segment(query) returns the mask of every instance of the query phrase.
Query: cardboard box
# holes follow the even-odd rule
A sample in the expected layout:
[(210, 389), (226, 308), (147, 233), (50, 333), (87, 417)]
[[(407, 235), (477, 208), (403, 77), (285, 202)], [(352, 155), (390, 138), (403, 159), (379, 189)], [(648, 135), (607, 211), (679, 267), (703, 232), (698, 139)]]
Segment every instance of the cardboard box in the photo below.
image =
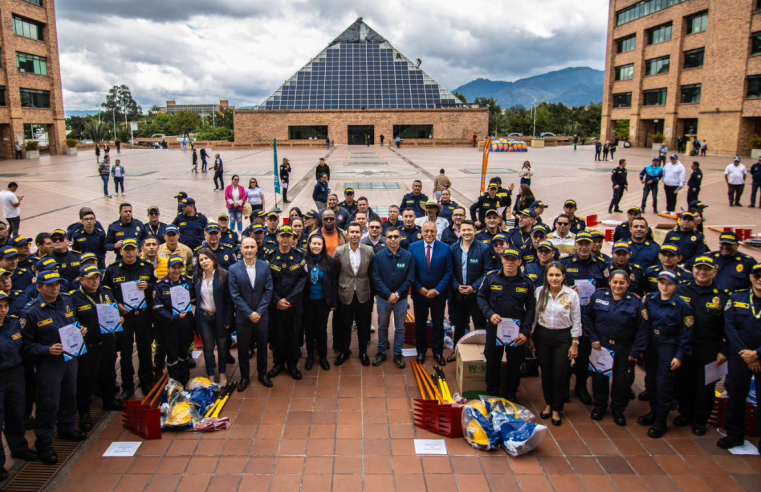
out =
[(662, 245), (668, 233), (674, 230), (676, 224), (672, 223), (661, 223), (652, 227), (652, 232), (654, 240), (657, 244)]
[[(460, 344), (457, 349), (456, 372), (456, 380), (459, 391), (462, 396), (470, 399), (486, 393), (486, 362), (484, 354), (485, 345), (477, 344)], [(506, 358), (503, 354), (502, 365), (503, 363), (503, 370), (506, 366)]]

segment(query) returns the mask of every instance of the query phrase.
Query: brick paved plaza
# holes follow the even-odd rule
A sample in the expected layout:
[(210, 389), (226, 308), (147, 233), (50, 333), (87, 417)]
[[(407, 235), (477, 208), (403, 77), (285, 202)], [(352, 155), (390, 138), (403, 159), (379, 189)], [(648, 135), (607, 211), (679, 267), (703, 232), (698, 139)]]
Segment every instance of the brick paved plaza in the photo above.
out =
[[(665, 439), (651, 440), (635, 418), (648, 411), (647, 404), (634, 399), (626, 411), (629, 427), (617, 427), (608, 416), (600, 423), (590, 420), (590, 410), (574, 398), (566, 407), (563, 426), (549, 428), (549, 436), (533, 454), (511, 459), (502, 452), (477, 452), (462, 439), (447, 440), (448, 457), (416, 457), (413, 438), (437, 438), (412, 426), (411, 399), (419, 396), (412, 369), (399, 370), (389, 361), (381, 367), (362, 367), (356, 356), (338, 369), (304, 371), (304, 379), (296, 383), (284, 373), (274, 380), (275, 387), (269, 390), (254, 382), (245, 393), (235, 393), (222, 414), (234, 421), (230, 430), (207, 434), (165, 433), (160, 441), (144, 441), (134, 458), (102, 458), (110, 442), (140, 440), (122, 429), (119, 414), (92, 433), (89, 447), (58, 483), (57, 491), (155, 490), (222, 491), (232, 490), (315, 491), (523, 491), (654, 492), (683, 490), (687, 492), (761, 490), (761, 456), (733, 456), (714, 445), (720, 436), (712, 426), (704, 437), (696, 438), (690, 431), (671, 427)], [(398, 204), (414, 179), (422, 179), (425, 193), (431, 194), (433, 176), (443, 167), (454, 184), (453, 200), (468, 206), (478, 193), (481, 154), (472, 148), (436, 149), (339, 146), (335, 151), (279, 149), (278, 157), (291, 159), (291, 201), (304, 211), (312, 207), (313, 169), (319, 157), (326, 156), (332, 172), (331, 188), (342, 191), (346, 183), (374, 183), (373, 189), (357, 190), (357, 196), (367, 196), (373, 208)], [(104, 199), (93, 153), (43, 158), (37, 161), (1, 161), (0, 176), (20, 183), (18, 194), (23, 196), (21, 234), (29, 235), (74, 223), (79, 207), (91, 206), (104, 226), (116, 219), (121, 198)], [(516, 182), (517, 168), (528, 158), (536, 171), (533, 189), (537, 197), (550, 205), (543, 218), (549, 223), (560, 211), (563, 200), (573, 197), (579, 204), (579, 215), (599, 214), (601, 219), (625, 220), (623, 214), (605, 215), (611, 195), (609, 173), (614, 163), (594, 163), (591, 145), (574, 152), (570, 147), (531, 149), (525, 154), (491, 154), (489, 175), (499, 174), (505, 183)], [(212, 173), (190, 175), (190, 151), (126, 150), (119, 156), (127, 171), (125, 200), (133, 204), (136, 218), (144, 219), (147, 206), (159, 205), (165, 222), (175, 217), (175, 193), (185, 191), (197, 201), (199, 211), (212, 218), (224, 210), (222, 193), (213, 191)], [(731, 158), (708, 157), (700, 159), (705, 175), (701, 198), (711, 207), (706, 210), (707, 225), (744, 225), (756, 232), (760, 210), (748, 208), (750, 188), (743, 197), (744, 208), (728, 208), (722, 171)], [(222, 152), (227, 176), (240, 173), (242, 185), (254, 174), (266, 191), (267, 209), (274, 204), (271, 148)], [(641, 186), (635, 177), (649, 162), (652, 152), (642, 149), (619, 151), (615, 157), (629, 160), (630, 190), (622, 200), (622, 209), (640, 202)], [(544, 405), (538, 378), (524, 379), (518, 398), (537, 414)], [(709, 246), (715, 249), (719, 234), (707, 231)], [(192, 375), (205, 375), (202, 357)], [(454, 363), (445, 367), (450, 381), (454, 381)], [(686, 208), (686, 196), (680, 192), (679, 205)], [(642, 388), (642, 374), (638, 375), (635, 392)], [(372, 358), (377, 345), (374, 339), (368, 352)], [(682, 158), (687, 168), (692, 159)]]

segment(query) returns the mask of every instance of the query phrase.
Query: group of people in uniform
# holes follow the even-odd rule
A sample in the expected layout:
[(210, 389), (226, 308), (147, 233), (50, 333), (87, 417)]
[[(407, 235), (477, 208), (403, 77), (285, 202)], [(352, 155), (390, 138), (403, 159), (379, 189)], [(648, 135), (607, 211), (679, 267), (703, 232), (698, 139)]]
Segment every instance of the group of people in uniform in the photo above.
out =
[[(548, 205), (538, 200), (513, 209), (513, 184), (505, 189), (497, 177), (468, 209), (452, 200), (451, 190), (444, 191), (439, 202), (424, 196), (419, 180), (383, 221), (364, 197), (354, 200), (354, 190), (346, 189), (343, 203), (332, 193), (322, 210), (292, 210), (285, 225), (277, 212), (255, 211), (251, 225), (240, 235), (229, 228), (229, 215), (222, 213), (213, 222), (197, 211), (194, 199), (180, 191), (171, 223), (162, 222), (159, 207), (148, 207), (146, 222), (135, 219), (130, 203), (120, 204), (119, 218), (104, 228), (90, 208), (81, 208), (78, 221), (63, 229), (40, 233), (33, 240), (23, 236), (5, 237), (0, 252), (0, 416), (13, 458), (56, 464), (53, 436), (81, 442), (92, 427), (89, 406), (97, 393), (105, 410), (119, 410), (135, 391), (134, 346), (138, 356), (137, 385), (147, 394), (166, 368), (172, 378), (187, 383), (194, 362), (191, 354), (194, 333), (203, 337), (206, 374), (225, 384), (227, 365), (236, 362), (230, 353), (231, 334), (236, 331), (242, 380), (237, 389), (244, 392), (250, 380), (249, 358), (257, 356), (258, 381), (268, 388), (281, 371), (301, 380), (298, 364), (304, 344), (308, 348), (304, 368), (311, 371), (316, 355), (323, 370), (330, 370), (325, 348), (328, 317), (332, 311), (336, 366), (349, 360), (352, 330), (358, 331), (360, 362), (368, 366), (370, 315), (377, 304), (379, 345), (372, 365), (382, 365), (390, 348), (399, 369), (405, 367), (401, 353), (409, 296), (413, 305), (418, 363), (426, 362), (429, 317), (433, 324), (432, 353), (439, 366), (456, 359), (454, 353), (444, 358), (444, 320), (447, 307), (455, 344), (471, 329), (486, 331), (486, 391), (516, 402), (521, 378), (541, 374), (547, 409), (541, 416), (560, 426), (560, 411), (572, 392), (593, 409), (591, 418), (602, 420), (609, 406), (616, 425), (627, 425), (623, 413), (631, 397), (636, 363), (645, 366), (645, 389), (638, 398), (650, 402), (651, 412), (637, 419), (655, 439), (666, 433), (669, 412), (676, 408), (675, 426), (690, 426), (695, 435), (705, 435), (716, 383), (704, 381), (706, 363), (729, 364), (727, 434), (717, 445), (726, 448), (744, 444), (746, 400), (752, 379), (761, 373), (761, 264), (739, 251), (736, 233), (722, 232), (719, 251), (709, 251), (701, 232), (705, 203), (695, 200), (659, 246), (638, 206), (627, 209), (627, 220), (616, 228), (611, 257), (602, 252), (606, 234), (588, 228), (570, 199), (550, 226), (541, 219)], [(78, 327), (87, 350), (77, 358), (63, 352), (59, 329)], [(120, 314), (120, 330), (104, 331), (97, 306), (116, 303)], [(607, 350), (614, 360), (606, 375), (589, 368), (594, 351)], [(36, 442), (30, 450), (23, 429), (34, 429)], [(121, 392), (115, 379), (117, 355), (121, 371)], [(267, 346), (272, 349), (274, 365), (267, 371)], [(393, 344), (388, 343), (392, 315), (395, 329)], [(178, 289), (188, 305), (177, 307)], [(106, 254), (116, 257), (107, 267)], [(506, 353), (507, 371), (500, 369)]]

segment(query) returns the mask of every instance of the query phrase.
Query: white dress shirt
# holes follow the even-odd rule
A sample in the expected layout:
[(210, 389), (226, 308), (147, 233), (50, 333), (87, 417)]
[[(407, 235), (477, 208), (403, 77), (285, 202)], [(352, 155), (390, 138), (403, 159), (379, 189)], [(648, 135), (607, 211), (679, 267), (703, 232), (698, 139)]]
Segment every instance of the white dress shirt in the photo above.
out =
[(249, 267), (247, 263), (246, 265), (246, 269), (250, 282), (252, 288), (253, 288), (255, 284), (256, 274), (256, 262), (255, 260), (253, 265)]
[[(537, 312), (537, 321), (539, 325), (548, 329), (557, 330), (571, 328), (571, 337), (578, 337), (582, 335), (581, 314), (580, 300), (578, 294), (568, 286), (564, 285), (563, 286), (555, 299), (551, 293), (548, 297), (547, 304), (543, 312)], [(542, 291), (546, 286), (542, 286), (536, 290), (535, 294), (538, 302)]]
[(212, 272), (211, 279), (207, 279), (206, 273), (204, 271), (203, 276), (201, 283), (201, 309), (205, 311), (212, 312), (216, 312), (214, 297), (213, 292), (213, 279), (216, 272)]
[(352, 250), (351, 246), (349, 246), (349, 251), (350, 263), (353, 271), (356, 276), (360, 268), (361, 260), (361, 244), (356, 250)]
[(731, 164), (726, 167), (724, 174), (727, 175), (728, 183), (732, 185), (741, 185), (745, 183), (744, 177), (748, 174), (746, 168), (742, 163), (736, 166), (733, 164)]
[(676, 163), (667, 162), (663, 167), (663, 176), (662, 181), (664, 185), (682, 187), (685, 185), (686, 179), (685, 166), (679, 161)]

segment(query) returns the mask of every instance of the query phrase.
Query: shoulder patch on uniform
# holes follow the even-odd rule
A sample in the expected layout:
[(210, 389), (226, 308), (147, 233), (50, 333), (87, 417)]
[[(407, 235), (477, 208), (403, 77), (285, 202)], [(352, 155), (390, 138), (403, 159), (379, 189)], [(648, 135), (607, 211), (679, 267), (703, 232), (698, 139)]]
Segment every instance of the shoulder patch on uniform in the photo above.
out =
[(647, 309), (642, 309), (641, 311), (642, 317), (646, 320), (648, 320), (648, 314)]
[(694, 317), (692, 316), (686, 316), (684, 319), (684, 321), (685, 325), (689, 328), (693, 326), (694, 324)]

